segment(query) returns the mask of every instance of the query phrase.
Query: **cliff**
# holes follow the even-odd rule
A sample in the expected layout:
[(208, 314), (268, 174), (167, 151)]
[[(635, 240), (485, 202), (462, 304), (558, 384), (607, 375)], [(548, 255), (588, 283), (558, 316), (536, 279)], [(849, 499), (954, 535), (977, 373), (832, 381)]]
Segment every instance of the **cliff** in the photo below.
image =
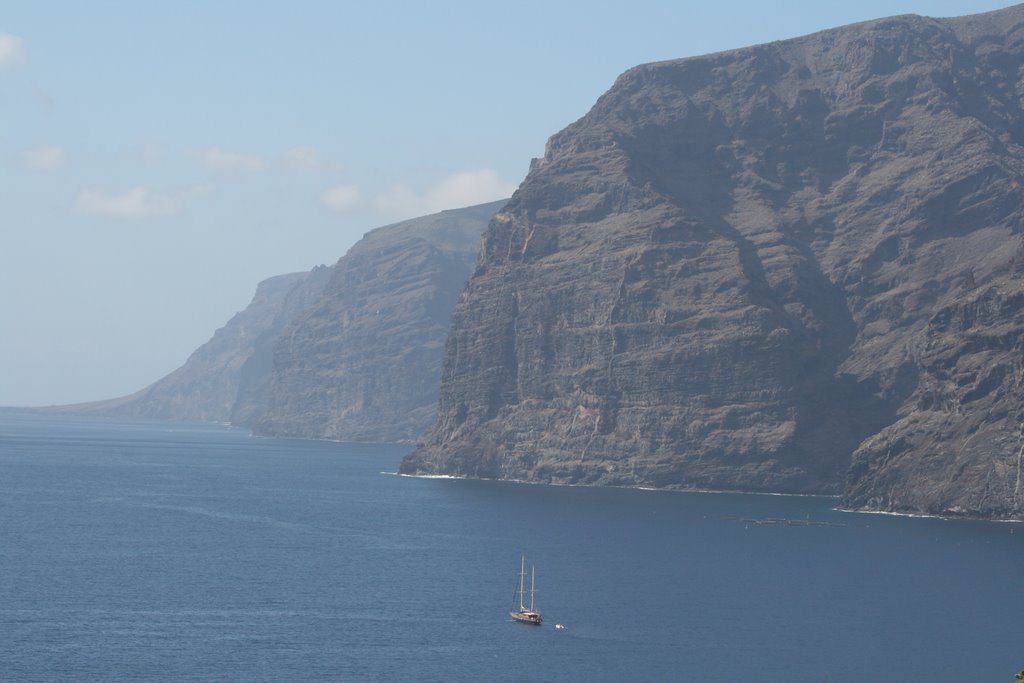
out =
[(553, 137), (512, 199), (488, 226), (475, 272), (456, 305), (443, 368), (437, 421), (400, 471), (548, 482), (839, 494), (849, 507), (1007, 518), (1022, 515), (1022, 245), (1024, 5), (952, 20), (900, 15), (767, 45), (639, 67), (624, 73), (586, 116)]
[(447, 211), (371, 230), (331, 267), (319, 266), (310, 272), (276, 276), (260, 283), (250, 305), (235, 316), (177, 370), (139, 392), (122, 398), (44, 409), (51, 412), (232, 423), (268, 435), (384, 442), (416, 439), (434, 420), (444, 340), (455, 299), (473, 267), (481, 233), (503, 201)]
[(504, 200), (405, 221), (369, 232), (339, 260), (321, 298), (281, 334), (274, 350), (271, 400), (265, 413), (254, 427), (260, 434), (355, 441), (412, 441), (434, 422), (444, 343), (456, 298), (474, 266), (482, 232)]
[(78, 414), (233, 423), (247, 427), (255, 416), (264, 411), (269, 395), (270, 361), (272, 344), (284, 327), (319, 296), (330, 276), (331, 267), (319, 266), (308, 272), (280, 275), (260, 282), (249, 305), (230, 319), (210, 340), (195, 350), (181, 367), (153, 384), (129, 396), (83, 404), (55, 407), (47, 410)]

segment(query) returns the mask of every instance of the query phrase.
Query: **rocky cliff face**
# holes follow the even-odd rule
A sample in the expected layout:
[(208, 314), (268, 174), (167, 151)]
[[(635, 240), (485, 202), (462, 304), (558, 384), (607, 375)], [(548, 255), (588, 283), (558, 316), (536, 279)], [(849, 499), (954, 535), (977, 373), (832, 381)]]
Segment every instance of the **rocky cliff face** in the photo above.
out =
[(209, 341), (194, 351), (183, 366), (146, 388), (132, 395), (116, 399), (55, 408), (59, 411), (101, 415), (231, 423), (249, 427), (253, 418), (265, 410), (269, 395), (270, 360), (272, 344), (285, 326), (319, 297), (330, 276), (331, 268), (321, 265), (309, 272), (276, 276), (259, 283), (251, 303), (227, 322)]
[(444, 340), (456, 297), (475, 264), (481, 233), (504, 200), (414, 219), (369, 231), (334, 267), (320, 266), (309, 272), (277, 276), (260, 283), (250, 305), (234, 317), (176, 371), (143, 390), (125, 397), (46, 410), (82, 414), (219, 422), (248, 427), (261, 434), (385, 442), (416, 439), (434, 420)]
[[(271, 396), (271, 379), (273, 368), (273, 348), (279, 337), (286, 328), (319, 300), (334, 271), (333, 267), (319, 266), (303, 276), (289, 288), (277, 306), (270, 305), (262, 320), (263, 325), (256, 325), (252, 331), (258, 334), (249, 347), (250, 351), (238, 370), (237, 389), (230, 415), (230, 423), (236, 426), (251, 427), (268, 409)], [(258, 289), (254, 303), (260, 298)], [(237, 345), (244, 348), (244, 344)]]
[(446, 352), (437, 423), (401, 467), (405, 473), (441, 473), (550, 482), (841, 494), (849, 507), (994, 516), (1021, 515), (1022, 397), (1022, 181), (1024, 177), (1024, 5), (997, 12), (948, 20), (901, 15), (768, 45), (640, 67), (625, 73), (584, 118), (553, 137), (512, 200), (489, 224), (476, 271), (456, 306)]
[(473, 269), (484, 227), (504, 201), (429, 215), (371, 231), (338, 262), (323, 297), (282, 334), (275, 348), (272, 398), (267, 411), (255, 426), (261, 434), (356, 441), (413, 441), (434, 422), (445, 338), (456, 297)]

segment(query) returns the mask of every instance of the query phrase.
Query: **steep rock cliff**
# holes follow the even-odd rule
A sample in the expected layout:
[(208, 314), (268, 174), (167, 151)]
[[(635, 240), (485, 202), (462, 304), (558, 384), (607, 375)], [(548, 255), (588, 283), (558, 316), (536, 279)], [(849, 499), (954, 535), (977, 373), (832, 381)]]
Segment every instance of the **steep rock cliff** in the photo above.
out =
[(180, 368), (146, 388), (129, 396), (85, 404), (58, 407), (51, 410), (81, 414), (232, 423), (248, 427), (255, 415), (262, 414), (269, 397), (270, 361), (273, 343), (284, 327), (315, 301), (328, 281), (332, 268), (319, 266), (308, 272), (280, 275), (260, 282), (250, 304), (234, 316), (204, 344), (195, 350)]
[(357, 441), (409, 441), (420, 435), (434, 422), (444, 343), (456, 297), (473, 269), (483, 229), (504, 200), (415, 219), (377, 229), (366, 234), (338, 263), (321, 299), (283, 332), (275, 347), (272, 398), (267, 410), (254, 429), (261, 434)]
[(438, 420), (400, 470), (551, 482), (840, 494), (849, 506), (1006, 517), (1021, 514), (1021, 243), (1024, 167), (1024, 5), (953, 20), (903, 16), (853, 25), (801, 38), (701, 57), (641, 66), (626, 72), (585, 117), (553, 137), (510, 203), (489, 223), (477, 268), (455, 308), (443, 371)]

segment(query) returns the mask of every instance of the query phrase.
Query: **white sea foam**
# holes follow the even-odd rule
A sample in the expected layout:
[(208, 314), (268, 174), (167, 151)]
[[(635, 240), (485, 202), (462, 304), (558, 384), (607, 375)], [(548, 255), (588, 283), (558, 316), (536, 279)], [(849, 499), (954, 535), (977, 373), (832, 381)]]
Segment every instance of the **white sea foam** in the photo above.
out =
[(394, 472), (381, 472), (381, 474), (387, 474), (402, 477), (428, 479), (443, 479), (456, 480), (467, 479), (467, 477), (451, 475), (436, 475), (414, 474), (406, 474)]
[(846, 513), (879, 515), (886, 516), (914, 518), (933, 519), (952, 521), (962, 520), (963, 521), (974, 521), (1018, 524), (1024, 523), (1024, 519), (992, 519), (977, 517), (953, 515), (946, 515), (919, 513), (901, 512), (878, 510), (869, 510), (849, 509), (837, 507), (835, 511)]

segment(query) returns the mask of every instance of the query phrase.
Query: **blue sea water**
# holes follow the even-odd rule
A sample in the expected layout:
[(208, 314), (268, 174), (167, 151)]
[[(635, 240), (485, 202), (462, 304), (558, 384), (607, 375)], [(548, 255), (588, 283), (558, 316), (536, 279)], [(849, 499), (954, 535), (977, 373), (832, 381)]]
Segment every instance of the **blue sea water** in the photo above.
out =
[[(1024, 665), (1024, 525), (841, 513), (832, 499), (551, 487), (497, 482), (407, 478), (392, 475), (408, 447), (261, 439), (239, 430), (209, 426), (0, 414), (0, 680), (630, 681), (1010, 681)], [(541, 627), (512, 623), (508, 617), (523, 552), (536, 564)], [(755, 524), (770, 517), (822, 524)]]

